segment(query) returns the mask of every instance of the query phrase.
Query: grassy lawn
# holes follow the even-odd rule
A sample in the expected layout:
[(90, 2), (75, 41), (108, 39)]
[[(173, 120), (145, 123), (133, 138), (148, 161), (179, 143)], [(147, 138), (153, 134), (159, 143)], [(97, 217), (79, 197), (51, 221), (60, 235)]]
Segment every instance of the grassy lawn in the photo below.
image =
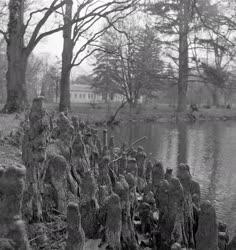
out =
[(21, 119), (23, 119), (23, 115), (18, 116), (14, 115), (0, 114), (0, 133), (1, 137), (3, 137), (7, 135), (11, 131), (18, 128), (20, 123)]

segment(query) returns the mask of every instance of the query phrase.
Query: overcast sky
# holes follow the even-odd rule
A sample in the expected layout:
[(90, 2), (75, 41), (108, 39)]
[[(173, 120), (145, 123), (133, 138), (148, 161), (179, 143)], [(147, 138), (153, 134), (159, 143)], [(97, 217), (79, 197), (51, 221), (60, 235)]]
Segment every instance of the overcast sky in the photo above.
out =
[[(42, 57), (47, 58), (48, 61), (52, 63), (61, 59), (62, 50), (63, 46), (63, 41), (62, 34), (63, 33), (59, 32), (43, 39), (36, 47), (34, 51), (34, 53), (38, 56)], [(72, 77), (76, 77), (77, 75), (86, 74), (90, 74), (92, 70), (91, 64), (92, 59), (89, 59), (85, 61), (78, 67), (73, 68), (72, 73)]]

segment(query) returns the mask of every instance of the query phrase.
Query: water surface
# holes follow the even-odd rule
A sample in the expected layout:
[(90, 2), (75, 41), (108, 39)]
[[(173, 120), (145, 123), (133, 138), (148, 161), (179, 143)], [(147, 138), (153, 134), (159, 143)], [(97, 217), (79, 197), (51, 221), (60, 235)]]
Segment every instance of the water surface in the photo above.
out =
[(175, 170), (177, 163), (186, 162), (190, 165), (193, 178), (200, 183), (202, 195), (202, 198), (210, 200), (216, 206), (217, 215), (219, 220), (227, 223), (231, 235), (236, 233), (236, 143), (236, 122), (204, 122), (206, 123), (184, 124), (186, 123), (174, 124), (130, 123), (125, 126), (116, 128), (111, 133), (115, 135), (115, 141), (117, 145), (121, 144), (123, 140), (129, 144), (143, 136), (147, 136), (149, 139), (141, 143), (144, 147), (147, 153), (151, 154), (151, 157), (163, 161), (165, 167), (169, 167)]

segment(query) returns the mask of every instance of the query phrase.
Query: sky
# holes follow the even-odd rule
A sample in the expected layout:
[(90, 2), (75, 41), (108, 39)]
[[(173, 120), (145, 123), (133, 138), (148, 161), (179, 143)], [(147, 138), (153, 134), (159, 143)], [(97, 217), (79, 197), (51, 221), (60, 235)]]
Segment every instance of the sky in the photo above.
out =
[[(59, 32), (43, 39), (36, 47), (34, 51), (35, 54), (40, 57), (47, 58), (47, 60), (51, 63), (55, 62), (61, 59), (61, 57), (63, 46), (63, 41), (61, 32)], [(85, 61), (78, 67), (74, 67), (72, 71), (72, 78), (74, 78), (79, 75), (88, 74), (92, 73), (91, 59)]]
[[(62, 32), (59, 32), (46, 37), (38, 43), (34, 50), (34, 54), (41, 57), (45, 58), (52, 63), (61, 59), (62, 52), (63, 46), (63, 37)], [(53, 0), (28, 0), (28, 2), (32, 2), (25, 13), (25, 20), (28, 20), (30, 16), (30, 13), (36, 9), (42, 9), (42, 7), (48, 6)], [(93, 61), (90, 57), (89, 59), (83, 62), (79, 67), (73, 68), (72, 72), (72, 76), (80, 74), (90, 74), (92, 70), (92, 65)], [(61, 24), (62, 20), (60, 13), (59, 15), (51, 15), (41, 30), (40, 33), (47, 31), (54, 28), (58, 25)], [(80, 16), (85, 15), (86, 11), (90, 12), (97, 8), (98, 6), (102, 5), (107, 2), (113, 2), (110, 0), (93, 0), (91, 4), (89, 4), (81, 10)], [(33, 16), (30, 22), (30, 24), (33, 24), (32, 27), (43, 17), (43, 13), (38, 13)], [(91, 34), (98, 29), (100, 29), (101, 21), (98, 21), (89, 31)], [(74, 3), (73, 8), (73, 12), (75, 12), (77, 8), (77, 4), (83, 2), (79, 0), (73, 0)], [(82, 37), (77, 43), (77, 47), (81, 47), (85, 41)], [(31, 28), (29, 24), (28, 28), (29, 32), (31, 32)], [(59, 12), (63, 12), (66, 10), (59, 9)], [(86, 26), (83, 27), (86, 29)], [(76, 46), (75, 51), (76, 53)]]
[[(62, 32), (59, 32), (46, 37), (38, 43), (33, 52), (37, 56), (42, 58), (49, 63), (57, 62), (61, 59), (63, 44), (63, 39)], [(26, 42), (28, 37), (29, 38), (33, 31), (33, 29), (38, 22), (43, 16), (44, 13), (39, 11), (32, 16), (29, 14), (36, 10), (40, 10), (49, 5), (53, 0), (27, 0), (27, 6), (24, 18), (26, 23), (30, 18), (30, 22), (27, 28), (26, 33)], [(93, 56), (83, 62), (79, 67), (73, 68), (72, 73), (72, 77), (82, 74), (88, 74), (92, 73), (92, 71), (94, 60)], [(54, 14), (56, 15), (51, 15), (45, 24), (39, 32), (42, 33), (54, 28), (62, 22), (61, 14)], [(104, 3), (113, 2), (112, 0), (91, 0), (92, 3), (87, 5), (81, 12), (80, 15), (82, 16), (91, 11), (95, 11), (98, 6), (103, 6)], [(100, 19), (100, 21), (96, 22), (93, 27), (89, 29), (87, 33), (82, 35), (91, 37), (93, 33), (101, 29), (101, 27), (104, 23), (104, 19)], [(0, 25), (2, 22), (6, 28), (8, 16), (7, 11), (7, 5), (3, 9), (6, 10), (6, 15), (4, 16), (4, 20), (0, 20)], [(74, 4), (73, 7), (75, 12), (77, 7), (77, 3), (84, 2), (79, 0), (73, 0)], [(78, 43), (78, 47), (81, 47), (82, 44), (84, 44), (85, 40), (84, 38), (79, 38), (81, 39)], [(10, 0), (4, 0), (0, 0), (0, 8), (3, 2), (4, 1), (7, 3)], [(83, 27), (85, 28), (91, 24), (89, 23)], [(60, 9), (59, 12), (64, 12), (65, 11)], [(83, 52), (86, 53), (86, 51)]]
[[(57, 60), (61, 59), (61, 57), (63, 46), (63, 39), (62, 32), (59, 32), (44, 38), (45, 39), (41, 40), (34, 50), (34, 53), (39, 56), (46, 57), (49, 62), (59, 61)], [(72, 77), (76, 77), (77, 75), (84, 74), (88, 74), (92, 73), (93, 66), (92, 65), (94, 62), (94, 57), (92, 56), (87, 59), (78, 67), (73, 68), (72, 73)], [(142, 14), (138, 14), (137, 12), (134, 18), (134, 15), (131, 19), (131, 25), (134, 20), (137, 25), (145, 26), (144, 25), (150, 21), (147, 17)], [(103, 23), (103, 21), (100, 22), (96, 23), (95, 22), (94, 28), (90, 29), (92, 33), (93, 32), (97, 30), (100, 30)], [(78, 47), (80, 47), (85, 41), (86, 40), (82, 38), (82, 40), (78, 41)], [(76, 52), (76, 47), (75, 50)]]
[(62, 52), (63, 44), (62, 36), (61, 32), (59, 32), (43, 39), (36, 47), (34, 52), (38, 54), (43, 53), (48, 53), (52, 55), (53, 56), (60, 56)]

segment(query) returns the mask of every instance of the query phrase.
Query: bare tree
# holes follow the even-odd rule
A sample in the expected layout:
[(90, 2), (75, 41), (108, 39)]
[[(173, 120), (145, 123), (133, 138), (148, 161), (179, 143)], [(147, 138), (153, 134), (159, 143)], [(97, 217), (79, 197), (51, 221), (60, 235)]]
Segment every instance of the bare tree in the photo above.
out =
[(29, 58), (28, 60), (29, 62), (27, 68), (26, 74), (26, 78), (27, 92), (30, 103), (35, 97), (37, 97), (39, 85), (40, 85), (42, 72), (43, 62), (42, 58), (39, 57), (32, 53)]
[(227, 14), (222, 14), (219, 9), (218, 5), (213, 4), (213, 5), (208, 4), (208, 6), (204, 5), (204, 10), (202, 10), (196, 5), (196, 10), (201, 23), (204, 36), (195, 36), (194, 43), (192, 47), (193, 53), (193, 60), (196, 64), (196, 68), (199, 76), (209, 91), (212, 98), (212, 102), (214, 106), (218, 107), (220, 104), (219, 96), (223, 93), (225, 96), (229, 96), (229, 93), (232, 92), (232, 80), (231, 82), (232, 75), (230, 71), (230, 67), (234, 61), (236, 55), (235, 44), (234, 45), (235, 35), (232, 23), (232, 20), (228, 20)]
[(51, 103), (55, 101), (57, 104), (58, 100), (58, 90), (60, 78), (60, 74), (61, 68), (60, 70), (61, 61), (53, 64), (45, 63), (44, 66), (44, 71), (42, 75), (41, 82), (41, 84), (40, 95), (45, 97), (47, 102), (51, 102)]
[(7, 65), (7, 61), (5, 51), (6, 43), (5, 45), (4, 39), (0, 39), (0, 87), (1, 91), (0, 96), (0, 102), (1, 104), (5, 102), (6, 92), (6, 83), (5, 74)]
[[(77, 5), (75, 14), (73, 11), (73, 6), (74, 2), (71, 0), (66, 0), (66, 4), (64, 14), (64, 23), (65, 27), (63, 31), (63, 36), (64, 40), (62, 58), (62, 66), (60, 88), (60, 99), (59, 110), (62, 111), (70, 109), (70, 76), (72, 68), (78, 66), (87, 58), (93, 54), (97, 50), (96, 46), (91, 47), (103, 34), (119, 20), (124, 18), (130, 14), (134, 9), (138, 0), (131, 0), (103, 1), (99, 2), (94, 0), (86, 0), (82, 3)], [(73, 23), (73, 19), (77, 18), (78, 15), (80, 18), (77, 22)], [(91, 50), (85, 52), (90, 45)]]
[[(192, 49), (194, 46), (203, 27), (204, 29), (204, 34), (207, 35), (208, 31), (222, 39), (227, 40), (225, 33), (220, 30), (218, 30), (217, 25), (222, 27), (224, 26), (235, 30), (235, 23), (229, 17), (227, 13), (219, 12), (219, 2), (216, 3), (209, 0), (191, 0), (187, 1), (181, 0), (159, 0), (151, 1), (147, 4), (149, 13), (150, 13), (156, 17), (155, 27), (158, 33), (162, 35), (163, 44), (167, 51), (166, 56), (171, 59), (173, 64), (177, 70), (178, 80), (178, 101), (177, 110), (181, 112), (186, 110), (187, 102), (187, 95), (188, 83), (191, 81), (193, 65), (191, 65), (190, 60), (193, 56)], [(211, 40), (210, 36), (207, 40)], [(228, 42), (232, 44), (232, 40)]]
[(98, 89), (109, 97), (115, 94), (122, 95), (129, 105), (131, 110), (136, 107), (139, 100), (142, 95), (150, 96), (152, 92), (160, 89), (163, 84), (163, 62), (160, 58), (160, 42), (156, 37), (152, 29), (147, 26), (137, 25), (137, 20), (129, 18), (131, 19), (120, 23), (116, 26), (124, 32), (123, 34), (116, 30), (111, 30), (103, 36), (100, 42), (100, 50), (96, 55), (96, 64), (93, 72), (94, 76), (94, 87)]
[(179, 11), (178, 15), (179, 23), (179, 64), (178, 71), (179, 69), (178, 88), (178, 98), (177, 111), (181, 112), (186, 111), (187, 103), (187, 91), (188, 85), (189, 63), (189, 45), (188, 41), (189, 27), (191, 12), (191, 1), (181, 0), (180, 0), (179, 5)]
[[(9, 113), (23, 110), (28, 105), (26, 86), (26, 73), (28, 58), (38, 43), (45, 37), (63, 29), (62, 24), (49, 30), (43, 31), (47, 22), (54, 12), (59, 11), (66, 1), (56, 0), (51, 1), (51, 4), (45, 7), (36, 9), (29, 13), (28, 18), (25, 22), (26, 0), (9, 0), (8, 8), (9, 12), (8, 25), (7, 32), (1, 29), (0, 32), (5, 38), (7, 45), (7, 53), (8, 67), (6, 76), (7, 82), (7, 101), (2, 111)], [(33, 28), (31, 22), (34, 18), (36, 14), (39, 14), (37, 23)], [(29, 30), (32, 30), (31, 35), (29, 35)]]
[(156, 18), (155, 25), (157, 33), (162, 37), (162, 41), (164, 46), (166, 50), (166, 56), (172, 60), (173, 64), (177, 70), (178, 80), (178, 92), (177, 111), (182, 112), (186, 111), (187, 101), (187, 89), (188, 85), (189, 65), (189, 40), (193, 18), (192, 8), (195, 1), (193, 0), (160, 0), (156, 1), (149, 1), (147, 5), (147, 12), (151, 14)]

